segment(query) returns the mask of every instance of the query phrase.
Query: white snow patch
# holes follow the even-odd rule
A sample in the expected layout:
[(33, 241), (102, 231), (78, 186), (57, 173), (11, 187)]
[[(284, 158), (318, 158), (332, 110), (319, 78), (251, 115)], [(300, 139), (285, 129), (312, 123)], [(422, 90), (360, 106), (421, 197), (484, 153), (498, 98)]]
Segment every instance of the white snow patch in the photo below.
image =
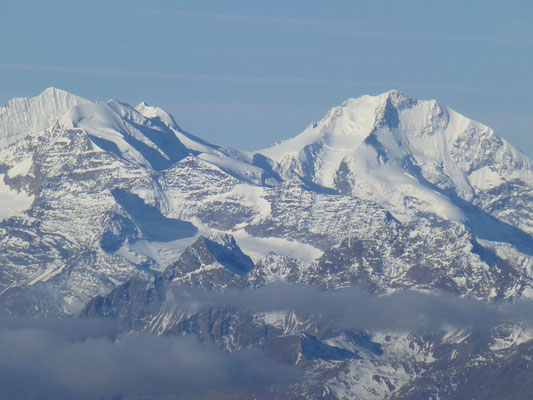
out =
[(471, 185), (479, 189), (484, 190), (488, 190), (501, 185), (504, 181), (499, 174), (493, 171), (487, 166), (486, 166), (474, 171), (468, 176), (470, 181)]
[(232, 159), (215, 155), (213, 154), (203, 153), (198, 156), (198, 158), (207, 162), (217, 167), (222, 170), (242, 177), (252, 182), (256, 182), (263, 172), (261, 169), (243, 161), (240, 161), (236, 159)]
[(29, 157), (14, 166), (7, 172), (7, 176), (11, 179), (17, 176), (26, 176), (29, 172), (33, 163), (33, 161), (32, 157)]
[(58, 267), (57, 265), (53, 264), (52, 264), (47, 267), (45, 271), (38, 274), (34, 277), (31, 278), (29, 282), (26, 283), (29, 285), (33, 285), (40, 281), (46, 282), (47, 281), (62, 272), (65, 266), (63, 263), (63, 265)]
[[(324, 343), (331, 346), (347, 350), (354, 353), (359, 353), (362, 349), (364, 352), (365, 348), (359, 348), (353, 341), (348, 339), (344, 334), (339, 336), (324, 340)], [(370, 355), (370, 352), (365, 352)]]
[(4, 181), (5, 174), (0, 174), (0, 221), (17, 215), (30, 208), (34, 200), (35, 196), (30, 196), (24, 191), (17, 191), (10, 188)]
[(501, 350), (527, 342), (533, 339), (533, 330), (529, 328), (529, 329), (523, 326), (514, 326), (511, 330), (506, 337), (497, 337), (491, 345), (490, 349), (494, 351)]
[(244, 253), (250, 256), (254, 262), (264, 258), (267, 254), (272, 252), (291, 257), (292, 258), (308, 262), (314, 261), (322, 255), (322, 251), (310, 245), (286, 239), (278, 238), (260, 238), (252, 236), (244, 230), (240, 230), (231, 233), (234, 237), (237, 243)]
[(258, 315), (263, 320), (265, 324), (270, 325), (279, 329), (283, 329), (285, 324), (285, 320), (287, 315), (287, 311), (275, 311), (271, 312), (266, 312)]
[(525, 287), (521, 295), (522, 299), (526, 299), (529, 300), (533, 299), (533, 288), (529, 287)]
[(266, 215), (270, 215), (271, 211), (271, 206), (269, 202), (263, 197), (264, 193), (264, 188), (247, 184), (238, 184), (233, 187), (230, 193), (230, 196), (235, 196), (242, 199), (246, 202), (250, 204), (258, 213), (258, 218)]
[(459, 344), (461, 343), (465, 340), (471, 335), (471, 332), (469, 332), (465, 329), (457, 329), (450, 327), (446, 329), (446, 333), (442, 340), (444, 342), (442, 343)]
[(120, 248), (116, 253), (118, 255), (135, 264), (139, 264), (148, 259), (155, 261), (156, 265), (154, 269), (161, 271), (174, 262), (177, 261), (182, 252), (189, 246), (193, 244), (198, 239), (199, 234), (194, 236), (169, 242), (152, 242), (144, 240), (140, 240), (133, 243), (127, 243)]

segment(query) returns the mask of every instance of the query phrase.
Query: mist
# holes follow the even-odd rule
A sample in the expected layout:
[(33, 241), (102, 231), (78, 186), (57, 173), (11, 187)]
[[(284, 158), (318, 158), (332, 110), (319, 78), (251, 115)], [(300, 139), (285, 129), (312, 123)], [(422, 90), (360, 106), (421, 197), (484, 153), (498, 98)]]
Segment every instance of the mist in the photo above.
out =
[[(230, 353), (224, 351), (212, 344), (201, 343), (195, 336), (158, 336), (141, 333), (121, 333), (114, 319), (41, 318), (37, 319), (10, 317), (0, 317), (0, 399), (135, 398), (145, 396), (161, 397), (168, 396), (176, 399), (207, 398), (211, 396), (246, 397), (259, 393), (267, 393), (274, 385), (278, 387), (303, 382), (303, 371), (291, 366), (279, 364), (258, 350), (247, 350)], [(513, 303), (487, 303), (441, 293), (432, 294), (412, 291), (404, 291), (383, 296), (371, 296), (355, 288), (327, 292), (304, 286), (277, 283), (256, 289), (230, 289), (223, 292), (210, 292), (183, 286), (168, 289), (165, 310), (196, 312), (207, 307), (228, 307), (227, 311), (260, 313), (274, 311), (292, 311), (301, 316), (324, 316), (331, 327), (342, 329), (363, 330), (369, 332), (378, 330), (412, 332), (418, 329), (435, 330), (452, 327), (476, 330), (489, 330), (499, 325), (519, 323), (533, 326), (532, 304), (528, 301)]]
[(167, 304), (182, 309), (193, 311), (205, 306), (227, 306), (239, 311), (261, 312), (290, 311), (305, 315), (323, 315), (334, 321), (337, 327), (342, 328), (369, 330), (387, 330), (410, 331), (417, 329), (427, 329), (436, 330), (450, 327), (480, 329), (490, 329), (502, 323), (523, 323), (533, 326), (533, 303), (529, 301), (522, 301), (515, 303), (507, 303), (499, 302), (489, 303), (440, 292), (425, 293), (418, 291), (405, 290), (382, 296), (371, 296), (354, 287), (333, 292), (320, 290), (306, 286), (277, 283), (254, 289), (231, 289), (224, 292), (207, 292), (197, 288), (176, 287), (168, 290)]
[(169, 396), (179, 399), (205, 398), (213, 394), (230, 396), (267, 390), (274, 384), (280, 385), (301, 380), (302, 374), (297, 369), (274, 362), (259, 351), (224, 352), (213, 345), (200, 343), (194, 336), (178, 337), (164, 337), (145, 334), (131, 334), (117, 335), (113, 321), (61, 319), (34, 320), (15, 318), (1, 318), (0, 334), (0, 399), (29, 399), (116, 398), (146, 396)]

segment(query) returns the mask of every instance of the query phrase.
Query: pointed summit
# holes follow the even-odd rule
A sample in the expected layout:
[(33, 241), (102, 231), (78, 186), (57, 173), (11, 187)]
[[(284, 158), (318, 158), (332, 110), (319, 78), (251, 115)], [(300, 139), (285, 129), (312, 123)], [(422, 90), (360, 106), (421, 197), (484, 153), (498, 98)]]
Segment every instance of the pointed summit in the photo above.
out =
[(167, 112), (159, 107), (155, 107), (149, 105), (143, 101), (135, 107), (138, 112), (145, 117), (150, 119), (154, 118), (158, 118), (169, 127), (176, 130), (181, 130), (177, 124), (172, 116)]
[(233, 236), (226, 234), (220, 234), (218, 235), (213, 235), (208, 238), (201, 236), (190, 246), (186, 248), (178, 260), (172, 264), (163, 272), (162, 276), (165, 281), (202, 287), (210, 289), (220, 289), (237, 285), (239, 278), (254, 268), (254, 264), (250, 257), (244, 253), (235, 241)]
[(29, 134), (45, 130), (51, 126), (66, 112), (75, 105), (89, 103), (91, 103), (85, 99), (60, 89), (51, 87), (44, 90), (40, 95), (30, 98), (16, 98), (9, 101), (4, 107), (0, 107), (0, 149), (4, 148)]
[(44, 90), (37, 96), (35, 97), (52, 97), (56, 98), (65, 97), (79, 97), (65, 90), (53, 87), (49, 87)]
[(331, 109), (321, 121), (312, 124), (299, 135), (258, 152), (289, 168), (306, 180), (328, 187), (334, 187), (334, 176), (343, 159), (361, 146), (361, 145), (378, 126), (384, 124), (388, 119), (391, 124), (395, 124), (397, 117), (396, 107), (401, 108), (407, 107), (415, 101), (408, 98), (398, 91), (392, 90), (377, 96), (366, 95), (358, 98), (350, 98), (338, 106)]

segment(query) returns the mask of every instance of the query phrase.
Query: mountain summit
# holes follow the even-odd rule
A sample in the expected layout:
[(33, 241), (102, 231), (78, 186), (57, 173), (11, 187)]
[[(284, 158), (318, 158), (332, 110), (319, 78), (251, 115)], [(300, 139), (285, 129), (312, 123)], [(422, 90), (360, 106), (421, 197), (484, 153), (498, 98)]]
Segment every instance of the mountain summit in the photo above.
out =
[(79, 104), (89, 103), (89, 101), (65, 91), (51, 87), (45, 90), (38, 96), (31, 98), (16, 98), (9, 101), (4, 107), (0, 107), (0, 149), (14, 143), (28, 134), (44, 130), (49, 127), (62, 115), (72, 107)]
[[(464, 211), (454, 198), (485, 207), (483, 193), (516, 182), (525, 182), (529, 187), (533, 186), (533, 165), (531, 160), (484, 125), (469, 119), (434, 100), (424, 101), (411, 99), (397, 91), (390, 91), (378, 96), (365, 96), (355, 99), (349, 99), (340, 106), (334, 108), (320, 121), (311, 125), (300, 135), (259, 152), (279, 163), (281, 170), (288, 169), (294, 171), (303, 179), (338, 191), (345, 194), (350, 193), (378, 201), (383, 204), (396, 216), (404, 220), (414, 212), (425, 211), (434, 213), (446, 219), (461, 221), (465, 220)], [(532, 232), (531, 226), (527, 226), (528, 232)]]
[(390, 110), (395, 108), (393, 104), (399, 105), (409, 101), (402, 94), (396, 91), (391, 91), (378, 96), (365, 96), (355, 99), (349, 99), (341, 105), (330, 110), (322, 120), (309, 126), (306, 130), (296, 137), (281, 142), (272, 147), (259, 152), (281, 164), (294, 168), (301, 176), (314, 182), (329, 187), (333, 187), (335, 173), (344, 158), (358, 149), (363, 143), (374, 131), (376, 127), (387, 123), (387, 116), (391, 119)]

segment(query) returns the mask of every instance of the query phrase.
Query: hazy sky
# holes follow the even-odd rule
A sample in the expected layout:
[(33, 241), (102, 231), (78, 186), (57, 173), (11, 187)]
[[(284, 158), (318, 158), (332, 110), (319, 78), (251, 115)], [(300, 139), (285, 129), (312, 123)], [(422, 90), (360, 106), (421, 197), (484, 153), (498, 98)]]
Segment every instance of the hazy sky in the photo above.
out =
[(15, 97), (36, 95), (49, 86), (62, 88), (92, 100), (119, 99), (135, 105), (142, 100), (167, 109), (184, 129), (210, 141), (245, 149), (258, 149), (299, 133), (311, 122), (319, 119), (332, 107), (351, 97), (397, 89), (412, 97), (423, 99), (436, 98), (463, 114), (486, 124), (533, 157), (533, 1), (452, 0), (442, 1), (233, 1), (118, 0), (110, 1), (17, 1), (2, 3), (0, 30), (0, 105)]

